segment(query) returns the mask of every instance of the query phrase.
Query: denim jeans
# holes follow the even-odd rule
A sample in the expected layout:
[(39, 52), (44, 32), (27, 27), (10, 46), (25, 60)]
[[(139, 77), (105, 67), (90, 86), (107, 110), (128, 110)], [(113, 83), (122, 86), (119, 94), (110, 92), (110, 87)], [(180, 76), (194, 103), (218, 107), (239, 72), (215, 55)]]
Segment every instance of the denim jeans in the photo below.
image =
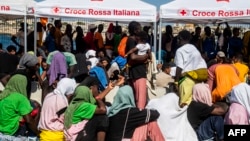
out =
[(201, 123), (201, 124), (196, 131), (199, 141), (203, 141), (207, 140), (208, 141), (212, 140), (217, 136), (218, 139), (224, 139), (224, 121), (222, 117), (220, 116), (211, 116), (209, 117)]

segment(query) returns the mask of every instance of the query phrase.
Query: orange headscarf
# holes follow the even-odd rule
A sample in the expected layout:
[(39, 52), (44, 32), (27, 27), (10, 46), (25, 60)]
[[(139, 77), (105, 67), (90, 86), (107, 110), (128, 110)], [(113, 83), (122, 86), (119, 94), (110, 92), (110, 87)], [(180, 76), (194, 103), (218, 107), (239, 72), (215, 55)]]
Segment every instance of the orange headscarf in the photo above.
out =
[(212, 92), (212, 97), (213, 103), (216, 102), (220, 101), (231, 91), (232, 87), (240, 83), (241, 83), (239, 76), (238, 76), (236, 68), (233, 66), (229, 64), (221, 64), (217, 66), (215, 70), (216, 80), (216, 87)]

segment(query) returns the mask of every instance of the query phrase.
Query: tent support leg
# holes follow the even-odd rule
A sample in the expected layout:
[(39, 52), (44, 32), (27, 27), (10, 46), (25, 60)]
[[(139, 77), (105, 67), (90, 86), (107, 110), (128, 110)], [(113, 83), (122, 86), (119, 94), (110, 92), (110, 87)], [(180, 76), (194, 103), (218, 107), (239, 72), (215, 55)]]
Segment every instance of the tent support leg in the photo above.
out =
[[(35, 38), (34, 43), (34, 53), (36, 56), (37, 50), (37, 17), (35, 17), (34, 20), (34, 40)], [(40, 37), (39, 36), (39, 38), (40, 38)]]
[(24, 18), (24, 53), (27, 53), (27, 17), (25, 13)]
[(159, 28), (159, 39), (158, 52), (158, 61), (160, 64), (161, 60), (161, 51), (162, 37), (162, 20), (160, 17)]
[(154, 40), (154, 51), (153, 49), (155, 56), (157, 53), (157, 22), (154, 22), (154, 29), (153, 33), (154, 37), (153, 42)]

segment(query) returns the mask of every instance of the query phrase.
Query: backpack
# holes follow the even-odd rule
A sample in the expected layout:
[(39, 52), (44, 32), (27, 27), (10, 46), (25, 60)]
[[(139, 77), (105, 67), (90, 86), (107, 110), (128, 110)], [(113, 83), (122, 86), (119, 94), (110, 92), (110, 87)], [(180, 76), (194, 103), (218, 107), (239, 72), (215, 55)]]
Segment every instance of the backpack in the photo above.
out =
[(126, 45), (128, 37), (123, 37), (120, 42), (118, 46), (118, 52), (119, 56), (120, 56), (124, 57), (126, 53)]

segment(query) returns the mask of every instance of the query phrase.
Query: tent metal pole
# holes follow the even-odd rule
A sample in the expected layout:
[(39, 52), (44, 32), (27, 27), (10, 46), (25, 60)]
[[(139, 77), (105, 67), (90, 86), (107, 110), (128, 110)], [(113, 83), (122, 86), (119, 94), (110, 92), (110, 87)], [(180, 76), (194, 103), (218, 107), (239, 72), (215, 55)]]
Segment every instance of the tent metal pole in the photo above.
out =
[(155, 56), (157, 53), (157, 22), (154, 22), (154, 33), (153, 31), (154, 39), (154, 51), (153, 49)]
[[(37, 17), (34, 17), (34, 53), (36, 56), (37, 50)], [(39, 36), (39, 38), (40, 38), (40, 37)]]
[(161, 51), (162, 37), (162, 20), (160, 17), (159, 28), (159, 33), (158, 31), (159, 35), (159, 39), (158, 52), (158, 63), (162, 62), (161, 61)]
[[(25, 12), (24, 19), (24, 53), (27, 53), (27, 15)], [(27, 11), (27, 10), (26, 9), (26, 11)]]

